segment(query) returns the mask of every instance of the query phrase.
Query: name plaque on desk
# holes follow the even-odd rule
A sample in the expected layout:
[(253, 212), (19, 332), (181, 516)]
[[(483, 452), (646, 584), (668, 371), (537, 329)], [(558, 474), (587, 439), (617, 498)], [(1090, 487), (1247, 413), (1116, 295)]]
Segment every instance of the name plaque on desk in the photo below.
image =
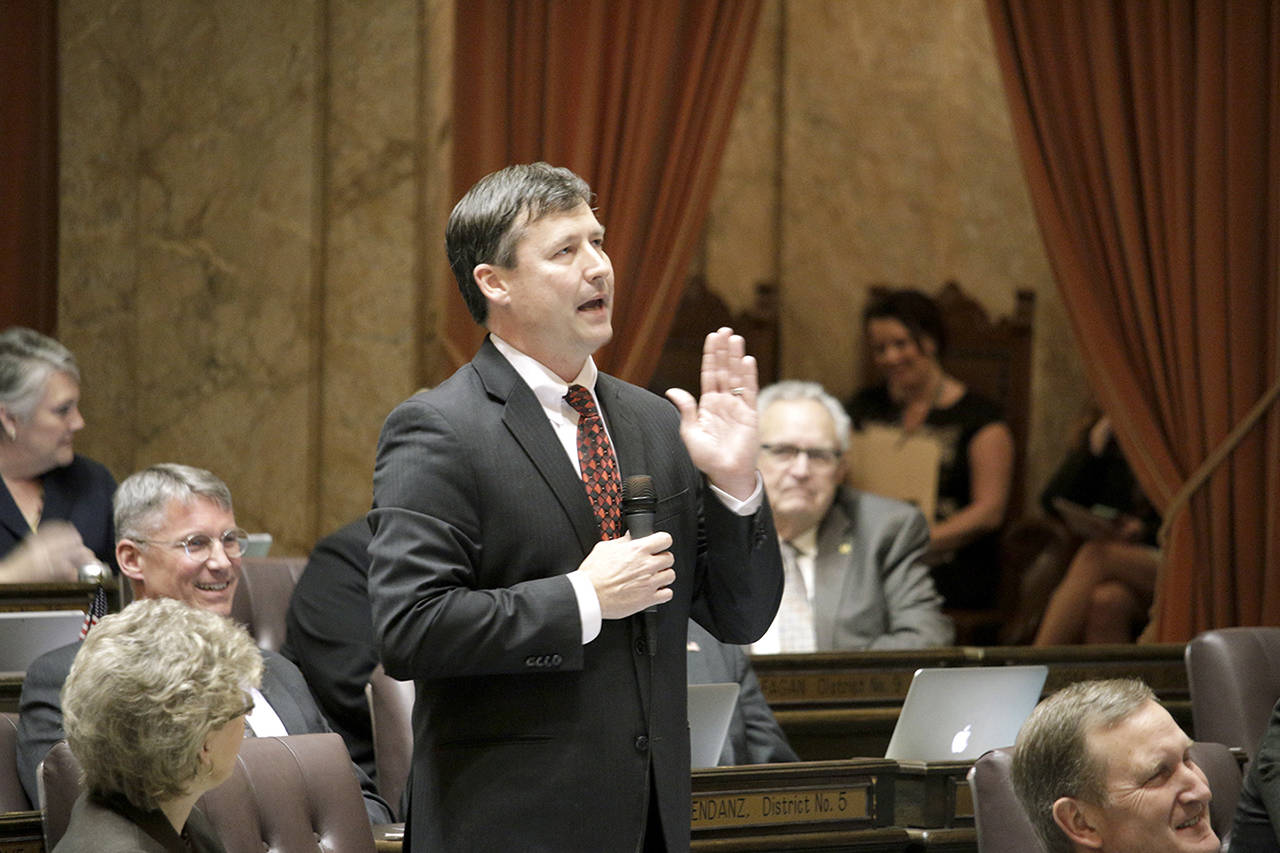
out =
[(772, 675), (757, 673), (761, 688), (770, 704), (839, 702), (837, 703), (864, 702), (877, 699), (901, 702), (910, 684), (915, 670), (877, 672), (838, 671), (795, 673)]
[(871, 800), (867, 784), (847, 787), (724, 792), (692, 796), (691, 823), (692, 830), (754, 827), (796, 823), (810, 824), (831, 821), (870, 820), (873, 816), (870, 806)]

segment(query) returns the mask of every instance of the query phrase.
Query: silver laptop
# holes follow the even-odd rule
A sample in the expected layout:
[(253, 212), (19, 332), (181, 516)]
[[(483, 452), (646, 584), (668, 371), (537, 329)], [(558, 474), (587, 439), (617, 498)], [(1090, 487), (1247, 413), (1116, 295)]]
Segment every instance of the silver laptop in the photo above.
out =
[(1046, 665), (994, 666), (919, 669), (915, 673), (885, 755), (889, 759), (923, 761), (970, 761), (995, 748), (1012, 746), (1021, 726), (1039, 700), (1047, 674)]
[(736, 682), (721, 683), (689, 684), (688, 689), (688, 718), (690, 729), (691, 757), (692, 768), (714, 767), (718, 764), (740, 688)]
[(25, 672), (30, 664), (43, 653), (78, 640), (85, 616), (84, 612), (76, 610), (0, 612), (0, 671), (11, 672)]
[(268, 556), (273, 540), (271, 533), (261, 532), (263, 533), (249, 533), (243, 551), (243, 556), (256, 558)]

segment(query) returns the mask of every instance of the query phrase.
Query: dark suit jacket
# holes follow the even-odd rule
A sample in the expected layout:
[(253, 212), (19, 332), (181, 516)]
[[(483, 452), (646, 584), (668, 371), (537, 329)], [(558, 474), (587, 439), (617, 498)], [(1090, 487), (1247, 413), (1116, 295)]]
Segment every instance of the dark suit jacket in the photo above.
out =
[(1280, 849), (1280, 702), (1273, 709), (1267, 729), (1254, 751), (1255, 755), (1244, 778), (1230, 835), (1230, 850), (1234, 853), (1277, 853)]
[(815, 564), (814, 626), (817, 650), (904, 649), (949, 646), (955, 638), (951, 620), (941, 612), (943, 600), (934, 585), (928, 566), (922, 560), (929, 538), (928, 525), (919, 510), (904, 502), (841, 486), (819, 528)]
[(725, 642), (750, 643), (768, 627), (780, 601), (783, 570), (767, 505), (752, 517), (738, 517), (712, 496), (677, 435), (678, 415), (669, 403), (643, 390), (602, 374), (595, 389), (617, 451), (621, 476), (651, 474), (658, 497), (656, 528), (672, 534), (676, 576), (672, 601), (656, 609), (656, 655), (647, 653), (642, 617), (605, 621), (600, 636), (583, 646), (577, 603), (566, 573), (575, 570), (600, 537), (583, 485), (533, 393), (487, 338), (474, 360), (435, 389), (417, 395), (393, 410), (383, 429), (375, 469), (370, 591), (382, 660), (391, 677), (415, 680), (413, 791), (408, 833), (415, 851), (521, 850), (590, 851), (635, 849), (645, 826), (650, 791), (655, 790), (668, 850), (683, 851), (689, 844), (690, 763), (685, 684), (686, 619), (691, 615)]
[(189, 848), (161, 811), (142, 812), (121, 798), (103, 802), (82, 793), (73, 807), (66, 833), (54, 848), (54, 853), (199, 853), (225, 853), (225, 849), (212, 826), (198, 809), (193, 809), (183, 827), (191, 843)]
[(292, 593), (286, 617), (286, 638), (280, 652), (299, 667), (328, 722), (343, 738), (354, 762), (376, 780), (370, 713), (364, 690), (379, 659), (373, 633), (368, 594), (368, 544), (372, 534), (364, 516), (320, 540), (311, 552), (308, 562)]
[(718, 765), (760, 764), (799, 761), (798, 757), (791, 747), (765, 699), (749, 659), (741, 647), (719, 642), (696, 623), (690, 622), (688, 628), (688, 684), (736, 682), (740, 685), (740, 691)]
[[(19, 709), (17, 763), (22, 784), (32, 803), (38, 803), (37, 772), (39, 764), (54, 745), (65, 737), (60, 693), (81, 643), (77, 642), (50, 651), (36, 659), (28, 669), (23, 683)], [(301, 674), (293, 664), (275, 652), (261, 649), (264, 663), (261, 692), (281, 720), (289, 735), (330, 731), (310, 693)], [(351, 765), (359, 778), (367, 811), (372, 823), (391, 823), (394, 818), (389, 807), (376, 793), (370, 779), (356, 767)]]
[[(71, 522), (79, 532), (84, 543), (101, 561), (115, 570), (112, 500), (116, 484), (111, 474), (102, 464), (77, 454), (69, 465), (46, 472), (41, 478), (44, 488), (44, 504), (41, 521), (62, 520)], [(32, 532), (5, 485), (0, 480), (0, 558), (6, 555)]]

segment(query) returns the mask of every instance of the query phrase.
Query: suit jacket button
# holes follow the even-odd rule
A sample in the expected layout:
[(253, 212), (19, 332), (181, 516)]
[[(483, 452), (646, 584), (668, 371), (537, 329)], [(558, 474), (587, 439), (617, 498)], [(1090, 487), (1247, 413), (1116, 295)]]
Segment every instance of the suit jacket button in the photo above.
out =
[(647, 751), (649, 744), (649, 738), (645, 735), (640, 735), (635, 738), (634, 746), (636, 750), (642, 753)]
[(634, 647), (635, 653), (639, 656), (645, 656), (647, 653), (647, 645), (643, 637), (640, 637), (635, 640)]

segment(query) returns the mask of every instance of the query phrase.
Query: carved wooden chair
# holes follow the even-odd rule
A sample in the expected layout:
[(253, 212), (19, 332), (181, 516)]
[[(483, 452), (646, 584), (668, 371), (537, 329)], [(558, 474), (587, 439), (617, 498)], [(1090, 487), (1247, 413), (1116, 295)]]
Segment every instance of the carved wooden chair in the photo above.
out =
[(748, 310), (734, 314), (716, 294), (709, 290), (704, 276), (695, 276), (690, 279), (677, 310), (659, 363), (648, 385), (649, 390), (660, 395), (672, 387), (685, 388), (696, 394), (700, 381), (701, 357), (705, 336), (720, 326), (730, 326), (747, 340), (750, 353), (756, 358), (760, 388), (777, 380), (779, 367), (779, 345), (777, 287), (770, 283), (757, 283), (755, 302)]

